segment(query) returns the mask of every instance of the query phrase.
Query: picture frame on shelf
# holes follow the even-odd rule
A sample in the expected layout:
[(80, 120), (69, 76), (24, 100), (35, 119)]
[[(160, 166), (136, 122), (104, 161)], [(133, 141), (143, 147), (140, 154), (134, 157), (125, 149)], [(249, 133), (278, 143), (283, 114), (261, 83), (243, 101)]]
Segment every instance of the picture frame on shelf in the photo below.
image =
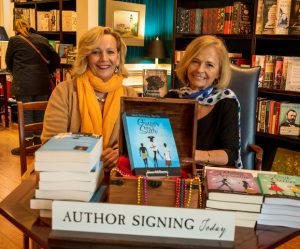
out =
[(112, 28), (119, 33), (125, 42), (127, 46), (144, 46), (145, 19), (145, 15), (146, 7), (144, 4), (140, 4), (130, 3), (118, 1), (106, 0), (106, 20), (105, 25)]

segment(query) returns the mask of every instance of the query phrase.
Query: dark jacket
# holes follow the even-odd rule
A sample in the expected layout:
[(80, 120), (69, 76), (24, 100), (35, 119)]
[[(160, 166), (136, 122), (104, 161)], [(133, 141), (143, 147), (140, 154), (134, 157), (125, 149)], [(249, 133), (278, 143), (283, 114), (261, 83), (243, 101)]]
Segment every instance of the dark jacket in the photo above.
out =
[[(50, 94), (49, 75), (48, 65), (43, 61), (39, 54), (35, 51), (33, 47), (17, 35), (10, 38), (6, 54), (6, 58), (7, 70), (12, 72), (13, 78), (12, 84), (11, 93), (16, 96), (26, 96), (45, 95)], [(55, 57), (56, 63), (59, 62), (59, 57), (54, 55), (56, 54), (46, 38), (38, 34), (34, 33), (30, 33), (30, 37), (27, 37), (40, 51), (46, 59), (51, 60)]]

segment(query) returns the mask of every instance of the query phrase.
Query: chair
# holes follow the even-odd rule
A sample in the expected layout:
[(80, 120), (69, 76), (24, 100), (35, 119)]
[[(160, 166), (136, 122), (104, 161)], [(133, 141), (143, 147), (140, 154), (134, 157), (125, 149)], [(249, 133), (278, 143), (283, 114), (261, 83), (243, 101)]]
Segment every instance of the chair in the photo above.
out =
[(241, 154), (243, 165), (245, 169), (254, 169), (261, 170), (262, 166), (262, 162), (263, 150), (259, 146), (255, 145), (256, 127), (256, 106), (258, 83), (259, 75), (260, 71), (260, 67), (244, 68), (231, 64), (231, 68), (232, 72), (231, 83), (229, 87), (231, 89), (234, 91), (238, 98), (241, 106)]
[(18, 114), (18, 123), (19, 137), (20, 157), (21, 171), (21, 175), (22, 177), (27, 170), (30, 173), (32, 169), (28, 169), (27, 162), (27, 156), (31, 154), (32, 155), (40, 146), (40, 144), (31, 146), (30, 147), (26, 147), (25, 136), (25, 132), (28, 131), (42, 131), (43, 127), (43, 123), (42, 122), (40, 123), (24, 124), (24, 111), (29, 110), (45, 110), (47, 106), (47, 101), (30, 102), (24, 103), (19, 101), (17, 102)]
[[(31, 146), (30, 147), (26, 147), (25, 136), (25, 132), (28, 131), (42, 131), (43, 127), (43, 122), (39, 123), (25, 124), (24, 121), (24, 111), (29, 110), (45, 110), (47, 106), (47, 101), (30, 102), (24, 103), (19, 101), (17, 102), (18, 116), (18, 122), (19, 138), (20, 156), (21, 172), (21, 176), (24, 177), (24, 175), (30, 174), (33, 169), (33, 166), (29, 169), (27, 165), (27, 157), (28, 155), (33, 153), (41, 146), (40, 144)], [(25, 249), (29, 249), (30, 247), (30, 242), (28, 237), (24, 235), (23, 240), (23, 248)], [(39, 247), (34, 241), (33, 243), (33, 247), (35, 248), (39, 248)]]

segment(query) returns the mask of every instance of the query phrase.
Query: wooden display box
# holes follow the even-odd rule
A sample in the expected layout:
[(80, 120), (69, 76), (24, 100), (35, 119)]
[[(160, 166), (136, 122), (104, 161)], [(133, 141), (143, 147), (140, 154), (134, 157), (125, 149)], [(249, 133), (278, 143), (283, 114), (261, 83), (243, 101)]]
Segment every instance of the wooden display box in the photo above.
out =
[[(197, 102), (193, 100), (173, 99), (141, 98), (136, 98), (122, 97), (121, 102), (121, 115), (126, 112), (153, 114), (166, 114), (169, 116), (176, 144), (179, 156), (181, 162), (185, 162), (193, 160), (194, 156), (196, 143), (197, 119)], [(176, 196), (178, 199), (178, 183), (176, 178), (162, 178), (164, 179), (143, 178), (138, 181), (138, 177), (127, 176), (123, 176), (113, 171), (110, 178), (108, 197), (108, 202), (112, 203), (127, 204), (143, 204), (161, 206), (175, 207), (176, 201)], [(191, 178), (185, 179), (185, 207), (196, 208), (199, 206), (199, 181), (193, 178), (192, 164), (185, 163), (184, 167), (189, 169), (189, 174)], [(121, 122), (119, 147), (120, 155), (127, 155), (127, 151), (125, 138), (122, 121)], [(138, 203), (138, 184), (140, 187), (140, 203)], [(144, 185), (146, 181), (146, 199), (144, 196)], [(189, 192), (190, 186), (192, 186), (191, 192)]]

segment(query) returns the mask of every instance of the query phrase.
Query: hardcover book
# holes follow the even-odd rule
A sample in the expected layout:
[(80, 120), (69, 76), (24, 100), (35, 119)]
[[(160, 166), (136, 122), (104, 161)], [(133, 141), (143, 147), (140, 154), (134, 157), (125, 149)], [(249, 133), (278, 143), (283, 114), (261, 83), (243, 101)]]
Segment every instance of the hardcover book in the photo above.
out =
[(63, 162), (90, 163), (93, 167), (99, 159), (101, 155), (102, 151), (102, 137), (94, 135), (81, 133), (61, 133), (51, 138), (44, 144), (35, 152), (35, 162), (52, 162), (54, 163), (59, 162)]
[(300, 206), (300, 176), (282, 175), (278, 174), (274, 175), (259, 173), (257, 178), (262, 192), (265, 197), (264, 203), (275, 204), (282, 204), (289, 205)]
[(298, 57), (292, 57), (288, 62), (286, 75), (285, 90), (296, 91), (300, 92), (300, 76), (299, 78), (300, 70), (300, 58)]
[(221, 170), (207, 169), (206, 172), (207, 185), (208, 199), (212, 200), (225, 201), (244, 203), (249, 203), (262, 204), (263, 200), (263, 197), (256, 181), (252, 174), (248, 172), (234, 171)]
[(276, 25), (276, 18), (277, 4), (277, 0), (264, 0), (263, 5), (263, 19), (262, 34), (274, 34), (274, 29)]
[(300, 11), (299, 13), (300, 0), (292, 0), (291, 4), (290, 21), (289, 33), (293, 35), (299, 35), (300, 33)]
[(73, 44), (68, 44), (60, 43), (58, 47), (58, 53), (61, 59), (61, 62), (62, 64), (67, 63), (68, 53), (73, 50)]
[(290, 15), (291, 9), (291, 0), (277, 0), (276, 22), (274, 33), (277, 34), (283, 34), (287, 35), (289, 32)]
[(143, 96), (150, 97), (164, 97), (167, 93), (167, 70), (163, 69), (144, 69), (143, 72)]
[(122, 117), (127, 148), (132, 169), (136, 175), (157, 176), (180, 176), (180, 163), (176, 145), (170, 121), (167, 115), (153, 114), (141, 114), (127, 113), (125, 112)]
[(294, 103), (282, 102), (281, 105), (279, 123), (279, 133), (280, 135), (299, 136), (300, 134), (300, 104), (298, 103)]

